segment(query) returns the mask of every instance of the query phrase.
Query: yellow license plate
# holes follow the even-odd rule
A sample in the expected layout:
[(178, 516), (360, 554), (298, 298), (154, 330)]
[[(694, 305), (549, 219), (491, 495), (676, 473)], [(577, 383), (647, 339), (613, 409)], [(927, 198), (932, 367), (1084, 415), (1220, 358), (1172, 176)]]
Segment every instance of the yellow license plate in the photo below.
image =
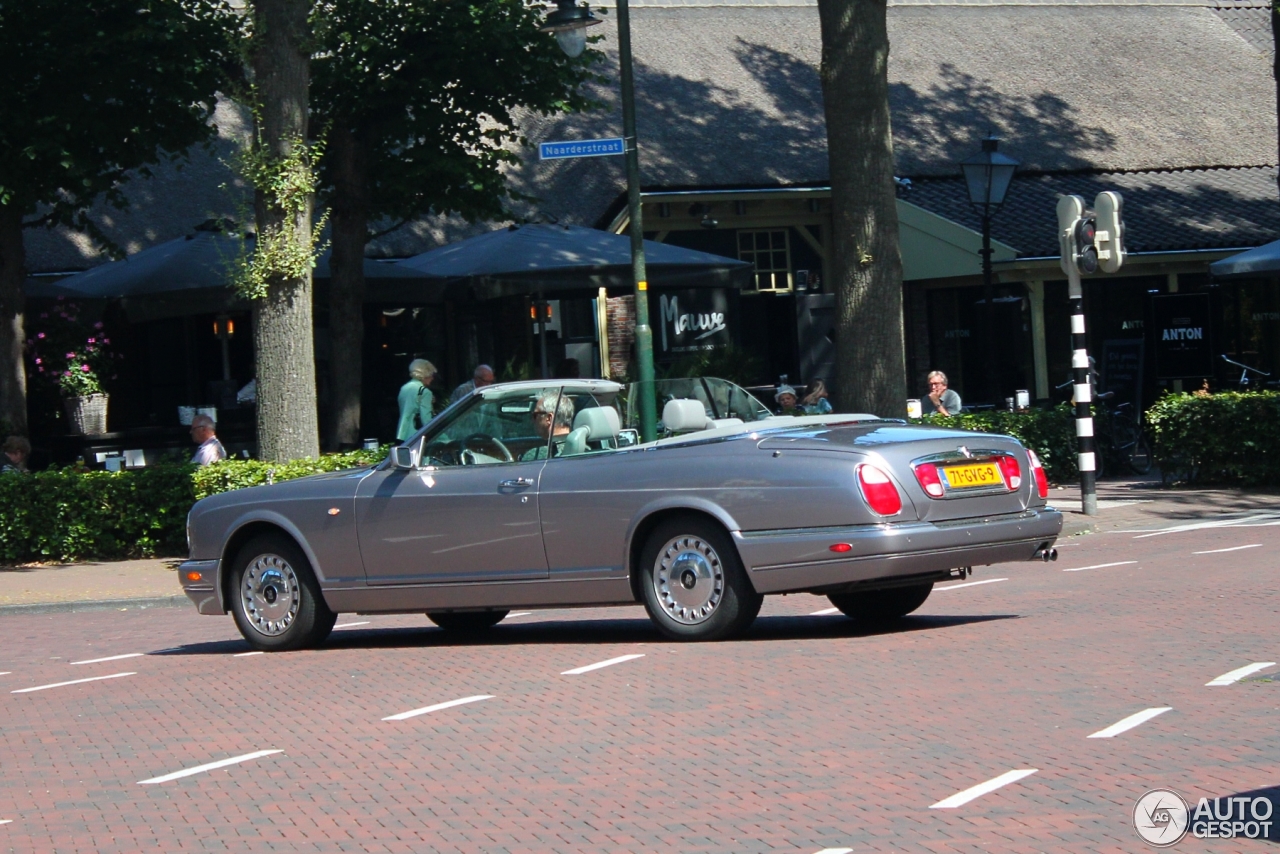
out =
[(1003, 479), (997, 467), (993, 462), (944, 467), (943, 471), (952, 489), (959, 489), (1003, 485)]

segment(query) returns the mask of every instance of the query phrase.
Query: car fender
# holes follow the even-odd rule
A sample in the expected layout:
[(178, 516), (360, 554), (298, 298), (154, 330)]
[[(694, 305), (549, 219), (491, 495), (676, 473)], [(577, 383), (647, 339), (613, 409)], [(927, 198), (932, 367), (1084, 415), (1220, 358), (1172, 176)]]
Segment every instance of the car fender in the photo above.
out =
[(740, 530), (740, 526), (731, 514), (718, 504), (702, 497), (676, 494), (664, 496), (654, 499), (642, 506), (634, 515), (627, 529), (623, 547), (623, 566), (628, 567), (628, 574), (631, 574), (631, 557), (636, 531), (654, 514), (672, 510), (689, 510), (701, 512), (711, 516), (723, 525), (731, 534)]
[(255, 508), (239, 514), (226, 528), (222, 538), (223, 550), (219, 563), (217, 583), (218, 596), (222, 599), (226, 574), (229, 570), (229, 562), (235, 556), (226, 552), (226, 545), (235, 539), (237, 534), (248, 525), (264, 523), (277, 527), (293, 539), (302, 550), (311, 567), (317, 581), (323, 585), (325, 576), (321, 562), (307, 539), (296, 525), (287, 517), (277, 512), (263, 508)]

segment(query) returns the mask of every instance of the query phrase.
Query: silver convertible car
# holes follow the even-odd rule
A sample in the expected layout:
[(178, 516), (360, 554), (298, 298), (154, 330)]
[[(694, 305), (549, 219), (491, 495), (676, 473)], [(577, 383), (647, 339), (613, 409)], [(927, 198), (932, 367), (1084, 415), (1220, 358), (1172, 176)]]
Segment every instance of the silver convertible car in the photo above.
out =
[(1035, 454), (1007, 436), (912, 425), (869, 415), (773, 416), (744, 390), (722, 380), (668, 380), (657, 389), (662, 439), (644, 444), (624, 424), (624, 386), (600, 380), (535, 381), (487, 386), (451, 406), (378, 465), (219, 494), (197, 502), (188, 519), (190, 559), (181, 565), (181, 583), (202, 614), (233, 614), (241, 633), (255, 649), (282, 650), (317, 644), (329, 634), (338, 613), (423, 613), (444, 629), (477, 631), (495, 625), (514, 608), (643, 604), (659, 630), (675, 639), (709, 640), (733, 636), (752, 623), (766, 594), (808, 592), (827, 596), (840, 611), (858, 620), (894, 620), (920, 607), (937, 581), (967, 576), (975, 565), (1051, 558), (1063, 517), (1045, 504), (1049, 484)]

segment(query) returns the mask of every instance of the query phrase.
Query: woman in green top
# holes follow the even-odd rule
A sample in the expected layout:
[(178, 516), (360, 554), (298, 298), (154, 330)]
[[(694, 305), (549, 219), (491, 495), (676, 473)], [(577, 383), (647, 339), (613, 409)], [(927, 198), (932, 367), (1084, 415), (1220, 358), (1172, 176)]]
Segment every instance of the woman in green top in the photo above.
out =
[(411, 437), (422, 426), (431, 421), (433, 410), (433, 397), (427, 386), (432, 382), (437, 372), (435, 366), (429, 361), (422, 359), (414, 359), (409, 366), (410, 380), (402, 386), (398, 394), (398, 401), (400, 416), (397, 431), (397, 441), (403, 441)]

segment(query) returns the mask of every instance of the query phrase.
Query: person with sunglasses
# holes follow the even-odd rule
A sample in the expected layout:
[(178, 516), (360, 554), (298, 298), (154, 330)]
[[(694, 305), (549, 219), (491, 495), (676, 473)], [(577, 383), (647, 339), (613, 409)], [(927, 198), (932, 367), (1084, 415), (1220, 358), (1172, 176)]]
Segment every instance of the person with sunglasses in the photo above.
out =
[(575, 406), (572, 398), (557, 391), (542, 395), (535, 403), (531, 415), (536, 435), (545, 440), (550, 440), (550, 446), (544, 443), (526, 452), (520, 459), (527, 461), (547, 458), (549, 446), (551, 456), (558, 456), (564, 444), (565, 439), (571, 431), (575, 412)]

